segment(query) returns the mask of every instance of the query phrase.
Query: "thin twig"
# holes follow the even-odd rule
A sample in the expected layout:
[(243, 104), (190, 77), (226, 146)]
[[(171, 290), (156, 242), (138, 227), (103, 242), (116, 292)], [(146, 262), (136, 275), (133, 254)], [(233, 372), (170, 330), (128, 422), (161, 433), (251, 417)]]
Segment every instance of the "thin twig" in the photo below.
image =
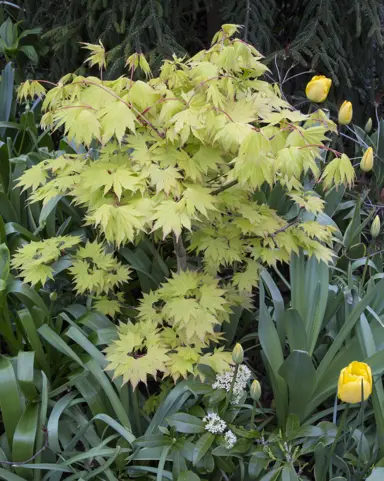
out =
[[(297, 77), (303, 75), (310, 73), (311, 73), (315, 72), (312, 70), (308, 70), (310, 71), (301, 72), (292, 76), (288, 78), (285, 77), (282, 83), (284, 84), (286, 82), (292, 80), (292, 79)], [(288, 69), (288, 71), (287, 74), (289, 71)]]
[[(295, 219), (295, 220), (278, 229), (272, 233), (267, 235), (266, 237), (269, 237), (273, 239), (277, 235), (280, 233), (285, 231), (292, 227), (293, 227), (301, 223), (302, 222), (298, 219)], [(256, 239), (260, 239), (261, 236), (260, 235), (254, 236), (245, 236), (241, 238), (245, 240)]]
[(48, 448), (48, 430), (43, 426), (42, 425), (42, 430), (45, 436), (45, 439), (44, 444), (41, 449), (36, 452), (32, 457), (24, 461), (19, 462), (13, 461), (12, 462), (8, 461), (1, 461), (0, 459), (0, 464), (4, 464), (12, 466), (22, 466), (22, 465), (30, 463), (32, 461)]
[(197, 95), (197, 90), (206, 83), (212, 80), (215, 80), (223, 78), (232, 78), (236, 80), (238, 79), (234, 76), (230, 75), (222, 75), (218, 76), (212, 77), (201, 82), (194, 88), (195, 91), (190, 98), (187, 103), (187, 106), (189, 106), (191, 102), (195, 95)]
[(217, 195), (235, 185), (238, 183), (238, 180), (234, 180), (230, 182), (211, 192), (211, 195)]

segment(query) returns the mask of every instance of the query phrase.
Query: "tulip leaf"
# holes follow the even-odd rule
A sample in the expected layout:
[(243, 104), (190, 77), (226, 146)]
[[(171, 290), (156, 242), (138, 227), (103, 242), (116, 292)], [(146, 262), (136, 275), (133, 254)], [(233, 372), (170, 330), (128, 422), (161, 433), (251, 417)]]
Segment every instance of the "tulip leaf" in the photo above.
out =
[[(384, 404), (384, 391), (381, 376), (384, 369), (384, 350), (378, 351), (376, 349), (376, 345), (373, 333), (369, 323), (365, 315), (361, 314), (357, 329), (357, 333), (361, 348), (365, 355), (370, 357), (371, 361), (368, 363), (372, 370), (374, 377), (377, 369), (379, 370), (377, 379), (374, 378), (372, 401), (374, 411), (381, 454), (384, 455), (384, 417), (382, 407)], [(376, 369), (376, 359), (378, 360)]]
[(292, 298), (292, 308), (296, 310), (302, 318), (307, 334), (308, 352), (312, 355), (316, 345), (323, 321), (328, 299), (329, 273), (329, 269), (326, 263), (320, 262), (313, 256), (306, 261), (301, 250), (299, 255), (292, 255), (290, 265), (291, 286)]
[(271, 295), (274, 307), (274, 318), (276, 322), (277, 330), (282, 346), (284, 346), (285, 338), (284, 322), (283, 318), (284, 314), (284, 301), (282, 296), (277, 286), (272, 277), (267, 270), (262, 270), (261, 277)]
[(276, 402), (276, 409), (280, 424), (284, 424), (287, 410), (287, 398), (288, 396), (286, 383), (279, 373), (279, 370), (284, 361), (284, 359), (279, 337), (274, 323), (268, 311), (264, 301), (265, 291), (262, 283), (260, 283), (260, 307), (258, 333), (260, 342), (266, 362), (270, 369), (271, 381), (274, 393), (274, 397)]
[(318, 370), (318, 380), (320, 381), (324, 375), (326, 375), (328, 368), (337, 354), (363, 312), (376, 296), (379, 297), (384, 287), (384, 279), (383, 279), (375, 285), (360, 301), (348, 316), (320, 364)]
[(316, 371), (308, 352), (304, 351), (295, 350), (287, 358), (279, 369), (279, 373), (287, 383), (289, 391), (289, 412), (298, 416), (299, 420), (303, 420), (307, 404), (309, 402), (316, 387)]
[(292, 352), (295, 350), (300, 350), (307, 351), (307, 337), (305, 328), (304, 323), (298, 312), (293, 309), (289, 309), (291, 310), (286, 311), (283, 318), (287, 335), (290, 351)]

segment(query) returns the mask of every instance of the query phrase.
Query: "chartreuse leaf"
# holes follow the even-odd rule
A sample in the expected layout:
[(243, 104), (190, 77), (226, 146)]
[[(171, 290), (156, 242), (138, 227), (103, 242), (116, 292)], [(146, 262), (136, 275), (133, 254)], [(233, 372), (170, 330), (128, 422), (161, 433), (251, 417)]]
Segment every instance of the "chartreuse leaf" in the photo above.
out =
[(341, 157), (335, 157), (326, 167), (324, 171), (322, 176), (323, 182), (325, 188), (329, 188), (333, 183), (336, 185), (343, 185), (351, 187), (355, 178), (355, 171), (350, 160), (346, 154), (341, 154)]
[(0, 383), (1, 387), (0, 392), (0, 404), (2, 417), (2, 421), (5, 427), (5, 431), (10, 447), (12, 444), (15, 430), (24, 409), (24, 401), (19, 391), (13, 367), (10, 361), (5, 356), (0, 356)]

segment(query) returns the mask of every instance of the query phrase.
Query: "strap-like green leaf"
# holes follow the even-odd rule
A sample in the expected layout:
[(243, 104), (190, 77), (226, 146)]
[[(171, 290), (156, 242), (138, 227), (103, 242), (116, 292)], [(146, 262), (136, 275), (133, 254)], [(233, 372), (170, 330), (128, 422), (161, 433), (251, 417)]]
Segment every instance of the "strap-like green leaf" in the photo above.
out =
[(5, 356), (0, 356), (0, 403), (2, 418), (5, 428), (6, 434), (10, 447), (12, 444), (14, 433), (23, 411), (24, 402), (19, 391), (13, 367), (10, 361)]

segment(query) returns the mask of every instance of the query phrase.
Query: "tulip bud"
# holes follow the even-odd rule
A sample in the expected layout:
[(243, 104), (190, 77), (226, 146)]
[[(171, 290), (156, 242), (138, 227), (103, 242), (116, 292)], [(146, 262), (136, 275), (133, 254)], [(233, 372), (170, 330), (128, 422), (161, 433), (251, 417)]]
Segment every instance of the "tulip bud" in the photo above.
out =
[(370, 117), (366, 123), (364, 129), (364, 130), (368, 135), (372, 129), (372, 118)]
[(352, 103), (348, 101), (344, 101), (339, 110), (338, 116), (338, 120), (339, 124), (343, 125), (347, 125), (351, 122), (353, 114), (353, 110)]
[(49, 297), (51, 301), (56, 301), (58, 296), (57, 297), (57, 293), (54, 291), (50, 293)]
[(314, 76), (308, 83), (306, 87), (306, 95), (309, 100), (313, 102), (320, 103), (324, 102), (328, 95), (330, 88), (332, 84), (332, 80), (324, 76)]
[(232, 359), (234, 363), (239, 365), (240, 364), (243, 362), (244, 358), (244, 352), (242, 346), (238, 343), (237, 343), (234, 348), (232, 352)]
[(371, 225), (371, 237), (375, 239), (379, 235), (381, 228), (381, 224), (380, 219), (378, 215), (376, 215)]
[(261, 386), (258, 380), (254, 380), (251, 385), (250, 391), (250, 395), (251, 397), (254, 401), (258, 401), (260, 399), (261, 395)]
[(373, 156), (373, 151), (372, 147), (368, 147), (370, 148), (367, 148), (361, 160), (360, 165), (361, 170), (365, 172), (369, 172), (373, 167), (373, 161), (374, 163)]

